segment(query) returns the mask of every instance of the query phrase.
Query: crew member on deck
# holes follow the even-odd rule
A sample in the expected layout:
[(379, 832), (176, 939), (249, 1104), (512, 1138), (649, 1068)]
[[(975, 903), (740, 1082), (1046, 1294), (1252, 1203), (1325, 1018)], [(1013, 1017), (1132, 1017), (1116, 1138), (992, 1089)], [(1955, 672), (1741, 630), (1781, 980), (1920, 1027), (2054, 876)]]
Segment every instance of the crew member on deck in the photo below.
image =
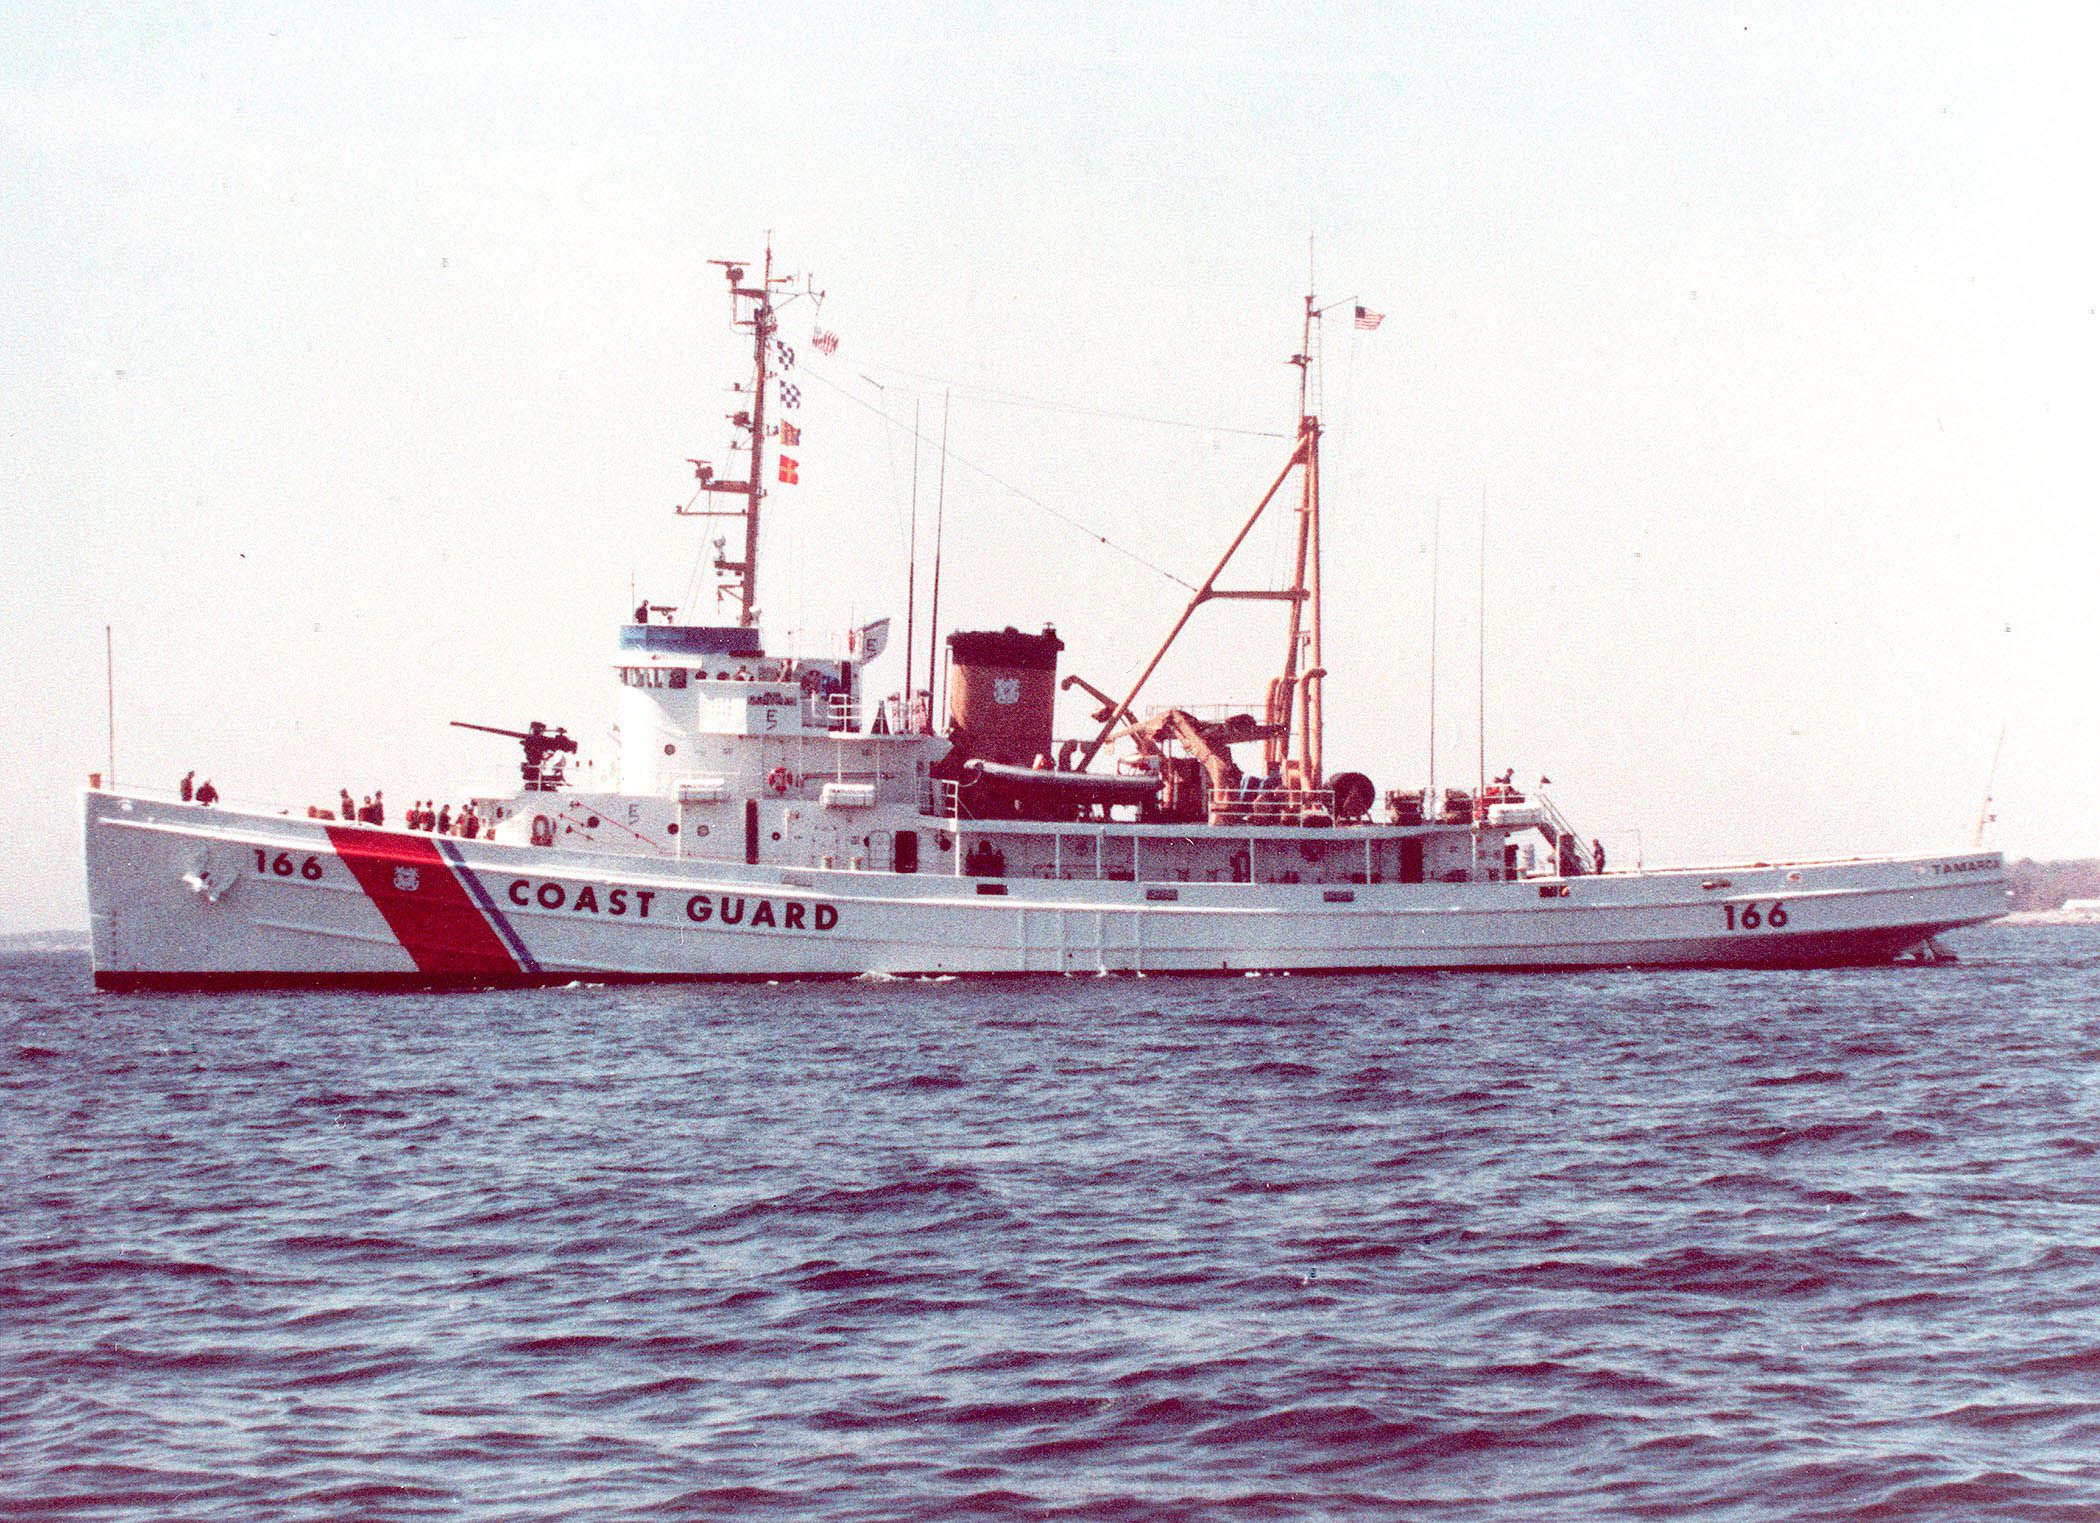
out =
[(184, 774), (179, 786), (180, 797), (181, 801), (187, 803), (193, 801), (195, 772), (193, 770)]
[(1595, 872), (1601, 874), (1605, 871), (1606, 853), (1601, 841), (1593, 838), (1592, 845), (1592, 852)]
[(208, 778), (195, 791), (195, 802), (200, 805), (209, 807), (216, 803), (219, 797), (218, 791)]

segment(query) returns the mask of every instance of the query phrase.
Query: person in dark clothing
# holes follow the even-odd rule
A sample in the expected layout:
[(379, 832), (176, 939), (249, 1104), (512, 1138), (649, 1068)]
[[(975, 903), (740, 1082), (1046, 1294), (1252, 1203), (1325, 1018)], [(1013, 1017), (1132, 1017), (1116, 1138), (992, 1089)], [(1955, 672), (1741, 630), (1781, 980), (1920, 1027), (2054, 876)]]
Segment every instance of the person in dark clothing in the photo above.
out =
[(376, 825), (383, 825), (385, 817), (383, 797), (383, 791), (376, 790), (373, 799), (373, 814), (372, 823)]
[(218, 791), (208, 778), (202, 784), (197, 787), (194, 797), (197, 804), (208, 807), (214, 805), (219, 797)]
[(346, 822), (353, 822), (359, 818), (354, 800), (349, 791), (345, 789), (340, 791), (339, 810), (339, 818)]
[(1605, 871), (1606, 855), (1605, 850), (1600, 840), (1593, 839), (1592, 846), (1594, 869), (1596, 873), (1601, 874)]
[(437, 833), (447, 835), (451, 834), (452, 820), (449, 804), (441, 807), (437, 815), (435, 828)]
[(180, 783), (179, 789), (181, 801), (187, 803), (193, 801), (195, 772), (192, 770), (184, 775)]

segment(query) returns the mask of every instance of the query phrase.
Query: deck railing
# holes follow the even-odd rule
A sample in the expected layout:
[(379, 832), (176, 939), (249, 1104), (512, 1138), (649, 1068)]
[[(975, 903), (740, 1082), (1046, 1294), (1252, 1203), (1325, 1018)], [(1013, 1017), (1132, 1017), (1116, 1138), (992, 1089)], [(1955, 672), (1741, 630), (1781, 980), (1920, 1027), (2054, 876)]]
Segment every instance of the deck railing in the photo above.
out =
[(861, 718), (861, 708), (845, 693), (805, 694), (803, 702), (803, 721), (806, 727), (823, 729), (835, 732), (858, 730)]
[(1296, 824), (1311, 816), (1320, 816), (1330, 821), (1334, 820), (1334, 792), (1328, 789), (1299, 789), (1244, 786), (1238, 788), (1209, 790), (1208, 799), (1210, 817), (1214, 822), (1237, 824)]

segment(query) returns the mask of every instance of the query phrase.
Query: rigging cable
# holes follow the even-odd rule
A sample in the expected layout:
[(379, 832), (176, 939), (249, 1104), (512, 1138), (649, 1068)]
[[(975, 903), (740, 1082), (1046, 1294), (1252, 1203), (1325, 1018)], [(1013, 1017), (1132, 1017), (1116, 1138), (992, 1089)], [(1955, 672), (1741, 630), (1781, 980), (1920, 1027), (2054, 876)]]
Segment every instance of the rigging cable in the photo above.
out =
[[(1192, 592), (1194, 585), (1135, 552), (1111, 540), (1088, 525), (996, 475), (984, 467), (944, 447), (942, 453), (944, 459), (952, 458), (956, 464), (974, 472), (1016, 497), (1034, 506), (1096, 542), (1148, 570)], [(880, 418), (890, 427), (901, 429), (905, 426), (889, 415), (885, 409), (856, 395), (824, 374), (819, 368), (804, 364), (803, 374)]]
[[(924, 393), (930, 396), (933, 385), (939, 385), (943, 392), (963, 395), (966, 399), (985, 401), (1000, 405), (1121, 421), (1137, 422), (1209, 433), (1271, 439), (1288, 439), (1293, 436), (1283, 431), (1256, 429), (1097, 408), (1053, 401), (985, 388), (952, 386), (940, 378), (904, 369), (888, 370), (878, 366), (884, 373), (928, 383)], [(921, 388), (897, 384), (881, 385), (863, 371), (862, 377), (884, 389), (917, 394)]]

